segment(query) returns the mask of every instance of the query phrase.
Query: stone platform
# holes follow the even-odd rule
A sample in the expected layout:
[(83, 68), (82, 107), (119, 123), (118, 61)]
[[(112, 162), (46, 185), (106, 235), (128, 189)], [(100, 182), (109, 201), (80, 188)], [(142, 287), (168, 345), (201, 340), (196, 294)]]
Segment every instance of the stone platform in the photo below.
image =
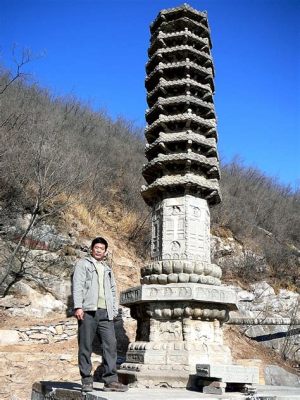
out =
[(195, 364), (232, 365), (232, 359), (230, 350), (223, 342), (222, 324), (228, 320), (230, 310), (236, 310), (236, 294), (227, 287), (187, 282), (162, 285), (152, 284), (131, 288), (121, 293), (120, 303), (131, 308), (131, 316), (138, 320), (136, 341), (129, 344), (125, 362), (120, 367), (118, 374), (122, 383), (141, 388), (156, 387), (180, 388), (195, 387), (190, 377), (196, 373)]
[(230, 310), (235, 310), (237, 309), (236, 305), (237, 301), (236, 295), (233, 291), (226, 287), (193, 283), (175, 283), (177, 284), (159, 285), (144, 285), (128, 289), (122, 292), (120, 296), (120, 304), (130, 307), (132, 305), (147, 302), (156, 302), (163, 301), (167, 302), (182, 301), (191, 301), (215, 304), (220, 304), (225, 305)]
[(239, 365), (225, 365), (203, 364), (196, 364), (196, 370), (195, 387), (201, 387), (204, 393), (217, 394), (226, 394), (224, 392), (236, 390), (248, 394), (254, 394), (256, 391), (256, 386), (259, 382), (259, 371), (258, 367), (247, 367)]
[(232, 383), (245, 383), (258, 384), (259, 380), (258, 367), (248, 367), (237, 365), (221, 365), (197, 364), (196, 366), (197, 376), (205, 378), (213, 378), (220, 379), (225, 382)]
[(258, 386), (257, 393), (254, 397), (246, 396), (240, 393), (228, 393), (221, 395), (206, 394), (194, 391), (190, 391), (183, 389), (165, 389), (161, 388), (157, 389), (129, 389), (126, 393), (102, 392), (103, 383), (94, 383), (94, 391), (85, 395), (81, 394), (79, 383), (63, 382), (36, 382), (33, 387), (31, 400), (120, 400), (159, 400), (163, 399), (182, 400), (202, 399), (211, 400), (300, 400), (300, 388), (281, 386)]

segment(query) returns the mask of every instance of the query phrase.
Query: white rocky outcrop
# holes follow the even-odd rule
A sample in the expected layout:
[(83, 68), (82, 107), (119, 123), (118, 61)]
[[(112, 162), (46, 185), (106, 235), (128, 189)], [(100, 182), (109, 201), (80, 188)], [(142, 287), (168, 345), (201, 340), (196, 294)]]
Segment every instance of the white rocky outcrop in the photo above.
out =
[(14, 330), (11, 329), (7, 330), (0, 330), (0, 346), (4, 345), (8, 345), (15, 344), (19, 342), (19, 334), (17, 330)]
[(9, 311), (10, 314), (16, 316), (30, 316), (34, 315), (36, 317), (41, 318), (52, 312), (60, 312), (64, 311), (68, 308), (65, 303), (61, 301), (56, 299), (52, 294), (48, 293), (41, 293), (36, 290), (32, 288), (27, 284), (23, 282), (18, 282), (15, 286), (15, 290), (21, 298), (20, 302), (12, 296), (0, 300), (0, 307), (4, 308)]

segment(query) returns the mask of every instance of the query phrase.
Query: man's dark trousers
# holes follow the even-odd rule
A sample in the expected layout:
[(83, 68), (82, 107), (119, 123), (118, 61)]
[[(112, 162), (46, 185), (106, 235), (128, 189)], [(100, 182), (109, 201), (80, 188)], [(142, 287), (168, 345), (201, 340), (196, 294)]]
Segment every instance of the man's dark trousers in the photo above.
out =
[(97, 309), (97, 311), (85, 311), (83, 320), (78, 321), (78, 343), (79, 347), (78, 352), (78, 359), (80, 374), (83, 379), (91, 375), (92, 365), (91, 360), (92, 344), (96, 334), (97, 334), (102, 344), (103, 358), (103, 363), (104, 371), (102, 377), (103, 381), (107, 384), (118, 380), (116, 365), (117, 358), (116, 341), (114, 326), (113, 321), (108, 320), (107, 311), (104, 309)]

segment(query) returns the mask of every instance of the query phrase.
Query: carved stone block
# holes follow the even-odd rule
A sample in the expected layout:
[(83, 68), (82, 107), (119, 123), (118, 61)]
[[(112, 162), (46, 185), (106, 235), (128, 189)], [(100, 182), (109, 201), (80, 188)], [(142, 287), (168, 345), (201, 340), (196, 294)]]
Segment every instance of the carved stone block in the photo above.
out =
[(129, 350), (127, 351), (126, 356), (126, 362), (140, 363), (147, 364), (153, 364), (155, 365), (160, 364), (165, 365), (166, 363), (166, 351), (155, 350), (149, 349), (151, 350), (132, 350), (134, 351)]
[(200, 321), (188, 319), (183, 320), (183, 332), (184, 340), (189, 341), (198, 341), (204, 343), (213, 343), (223, 345), (223, 333), (220, 327), (220, 323), (217, 320), (209, 322), (207, 321)]
[(208, 394), (214, 394), (221, 395), (225, 393), (225, 387), (218, 387), (210, 385), (208, 386), (204, 386), (203, 389), (203, 393)]
[(258, 367), (249, 367), (238, 365), (220, 365), (208, 364), (210, 365), (197, 364), (196, 367), (197, 375), (204, 377), (218, 378), (225, 382), (230, 383), (259, 384), (259, 371)]
[[(168, 198), (156, 203), (153, 209), (152, 218), (152, 240), (151, 257), (155, 260), (176, 260), (180, 259), (193, 260), (197, 260), (210, 263), (210, 213), (206, 200), (189, 195), (180, 197)], [(162, 272), (167, 274), (170, 272)]]
[[(223, 322), (228, 320), (229, 316), (229, 307), (216, 303), (212, 304), (203, 302), (199, 302), (191, 300), (186, 301), (158, 302), (149, 302), (133, 304), (130, 305), (131, 309), (131, 316), (136, 319), (142, 319), (142, 321), (138, 322), (138, 331), (144, 333), (139, 340), (148, 340), (150, 332), (146, 324), (147, 322), (147, 318), (169, 320), (188, 318), (210, 321), (217, 320)], [(147, 339), (142, 339), (142, 337), (147, 337)]]
[(182, 324), (181, 321), (160, 321), (152, 319), (150, 322), (150, 341), (166, 341), (183, 340), (182, 328)]
[(214, 285), (220, 285), (222, 273), (221, 268), (217, 265), (197, 260), (164, 260), (153, 262), (141, 268), (141, 284), (157, 284), (180, 283), (188, 282), (195, 283), (200, 283)]
[(133, 304), (141, 303), (143, 302), (170, 301), (193, 300), (198, 302), (219, 303), (226, 305), (231, 311), (236, 309), (237, 298), (235, 292), (226, 287), (221, 287), (210, 285), (206, 285), (191, 283), (183, 283), (181, 284), (169, 284), (164, 286), (160, 285), (144, 285), (137, 287), (131, 288), (121, 293), (120, 300), (120, 304), (125, 305), (130, 307)]
[[(223, 345), (217, 345), (216, 343), (205, 341), (160, 341), (146, 343), (142, 342), (130, 343), (126, 356), (126, 364), (129, 365), (128, 363), (142, 364), (146, 367), (148, 365), (154, 365), (159, 364), (169, 366), (179, 365), (188, 367), (189, 371), (194, 374), (196, 365), (207, 365), (225, 362), (227, 364), (231, 364), (232, 360), (230, 351), (228, 347)], [(200, 372), (204, 370), (200, 368)], [(205, 377), (209, 377), (207, 373)]]
[(181, 366), (177, 364), (175, 367), (162, 365), (153, 365), (148, 367), (143, 365), (136, 367), (131, 368), (133, 365), (126, 364), (122, 364), (121, 368), (118, 372), (119, 380), (123, 383), (128, 384), (132, 387), (141, 388), (185, 388), (189, 379), (190, 372)]

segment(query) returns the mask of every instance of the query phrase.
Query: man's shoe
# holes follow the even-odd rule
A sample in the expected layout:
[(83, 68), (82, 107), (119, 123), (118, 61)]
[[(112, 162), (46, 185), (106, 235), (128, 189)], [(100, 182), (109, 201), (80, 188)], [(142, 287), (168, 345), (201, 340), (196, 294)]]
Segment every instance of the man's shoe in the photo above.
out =
[(82, 378), (82, 392), (89, 392), (93, 391), (93, 378), (91, 377), (85, 377), (87, 378)]
[(109, 391), (120, 392), (124, 392), (128, 390), (128, 386), (121, 383), (117, 381), (113, 381), (115, 382), (108, 383), (104, 385), (103, 391)]

